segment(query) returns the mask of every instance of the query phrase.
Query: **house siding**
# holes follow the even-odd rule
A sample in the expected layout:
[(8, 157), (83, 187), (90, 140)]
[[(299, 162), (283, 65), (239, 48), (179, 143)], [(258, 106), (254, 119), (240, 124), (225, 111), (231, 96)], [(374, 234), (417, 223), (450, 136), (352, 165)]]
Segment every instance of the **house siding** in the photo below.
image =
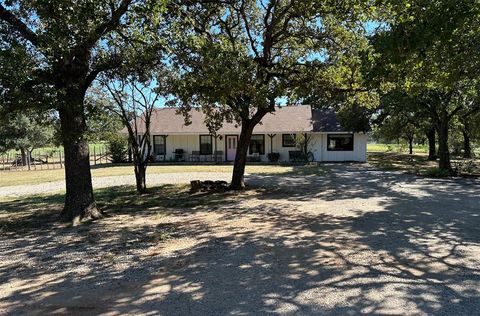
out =
[[(332, 162), (351, 161), (366, 162), (367, 135), (363, 133), (354, 133), (354, 151), (327, 151), (327, 137), (328, 133), (315, 133), (312, 135), (311, 150), (314, 156), (315, 161), (330, 161)], [(199, 134), (193, 134), (191, 135), (168, 135), (166, 139), (166, 151), (165, 160), (174, 160), (174, 153), (175, 149), (183, 149), (185, 152), (185, 157), (187, 162), (192, 151), (200, 151)], [(282, 142), (282, 134), (279, 133), (274, 137), (272, 142), (273, 152), (278, 152), (280, 155), (280, 161), (289, 161), (289, 151), (295, 151), (299, 149), (292, 147), (283, 147)], [(260, 155), (261, 161), (268, 162), (267, 154), (271, 152), (271, 138), (266, 134), (257, 133), (265, 136), (265, 155)], [(217, 150), (223, 152), (223, 159), (225, 159), (225, 135), (221, 135), (221, 139), (217, 139)], [(215, 139), (213, 139), (213, 149), (215, 152)], [(152, 136), (152, 145), (153, 143), (153, 135)]]

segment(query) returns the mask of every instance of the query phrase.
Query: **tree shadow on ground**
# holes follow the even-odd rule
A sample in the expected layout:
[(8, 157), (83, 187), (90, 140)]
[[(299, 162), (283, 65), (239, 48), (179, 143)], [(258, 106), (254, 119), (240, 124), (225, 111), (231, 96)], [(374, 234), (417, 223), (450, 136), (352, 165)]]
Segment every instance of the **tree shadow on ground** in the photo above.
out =
[[(0, 267), (0, 284), (18, 284), (0, 304), (10, 314), (95, 314), (110, 312), (114, 314), (213, 315), (236, 314), (292, 314), (373, 315), (396, 314), (474, 315), (480, 308), (480, 199), (478, 182), (424, 179), (395, 173), (379, 173), (374, 169), (356, 165), (330, 165), (328, 175), (320, 177), (274, 176), (262, 178), (248, 176), (249, 185), (265, 187), (250, 194), (217, 194), (183, 204), (188, 194), (172, 187), (169, 196), (141, 206), (136, 214), (127, 207), (114, 215), (142, 219), (143, 212), (166, 211), (169, 217), (180, 219), (170, 223), (174, 228), (155, 223), (140, 223), (128, 231), (126, 241), (103, 243), (89, 240), (93, 230), (107, 239), (110, 232), (99, 222), (80, 228), (91, 233), (80, 238), (76, 227), (50, 231), (44, 235), (31, 231), (29, 236), (16, 238), (1, 246), (1, 253), (11, 260)], [(182, 233), (198, 238), (199, 244), (165, 255), (143, 256), (124, 243), (169, 229), (181, 239)], [(128, 254), (110, 259), (102, 257), (119, 245)], [(24, 265), (18, 266), (21, 256), (31, 256)], [(72, 242), (65, 243), (65, 233)], [(62, 266), (52, 264), (60, 259)], [(66, 252), (70, 261), (61, 256)]]

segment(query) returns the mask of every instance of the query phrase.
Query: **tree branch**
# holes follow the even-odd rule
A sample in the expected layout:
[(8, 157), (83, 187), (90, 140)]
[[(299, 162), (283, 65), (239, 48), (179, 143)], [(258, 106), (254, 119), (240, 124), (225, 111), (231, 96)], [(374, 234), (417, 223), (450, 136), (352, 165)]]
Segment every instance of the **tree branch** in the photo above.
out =
[(12, 26), (15, 30), (21, 34), (21, 36), (27, 40), (35, 46), (38, 47), (40, 43), (40, 41), (36, 33), (35, 33), (23, 22), (1, 4), (0, 5), (0, 19)]
[(90, 32), (84, 41), (78, 44), (73, 50), (76, 53), (81, 51), (90, 50), (96, 43), (100, 38), (109, 32), (114, 30), (120, 23), (121, 17), (128, 11), (129, 7), (133, 0), (122, 0), (118, 8), (113, 10), (110, 19), (106, 20), (95, 27), (95, 29)]
[(109, 58), (97, 64), (92, 67), (92, 71), (87, 75), (84, 85), (86, 90), (100, 73), (106, 71), (117, 68), (118, 66), (122, 61), (122, 59), (117, 55), (111, 55)]

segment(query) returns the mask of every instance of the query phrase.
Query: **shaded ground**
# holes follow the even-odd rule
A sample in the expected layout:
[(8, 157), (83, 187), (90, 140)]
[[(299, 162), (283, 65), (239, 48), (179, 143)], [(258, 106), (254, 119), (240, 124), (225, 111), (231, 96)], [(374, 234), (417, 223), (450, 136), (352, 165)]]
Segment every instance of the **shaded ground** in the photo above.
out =
[[(424, 154), (415, 154), (411, 155), (404, 153), (369, 152), (368, 155), (368, 162), (374, 166), (386, 170), (399, 170), (418, 175), (435, 175), (438, 168), (438, 161), (428, 161), (428, 155)], [(452, 157), (452, 168), (462, 176), (471, 176), (480, 177), (480, 159), (465, 159), (456, 157)]]
[(6, 200), (0, 203), (0, 313), (42, 315), (49, 313), (66, 314), (103, 314), (202, 315), (249, 314), (355, 315), (362, 314), (385, 315), (475, 315), (480, 309), (480, 185), (478, 180), (427, 179), (399, 173), (379, 171), (364, 165), (330, 165), (327, 175), (251, 175), (248, 183), (261, 188), (238, 194), (232, 193), (190, 196), (182, 186), (162, 186), (141, 199), (129, 188), (104, 189), (97, 192), (100, 206), (111, 215), (107, 219), (78, 227), (67, 227), (56, 224), (54, 215), (61, 207), (61, 196), (33, 197), (20, 201)]

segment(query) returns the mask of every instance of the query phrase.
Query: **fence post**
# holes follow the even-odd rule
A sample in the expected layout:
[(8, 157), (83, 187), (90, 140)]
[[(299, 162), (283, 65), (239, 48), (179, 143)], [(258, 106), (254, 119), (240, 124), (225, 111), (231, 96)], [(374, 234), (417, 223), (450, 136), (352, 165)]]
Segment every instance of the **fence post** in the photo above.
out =
[(96, 165), (96, 149), (94, 145), (93, 149), (94, 155), (94, 165)]
[(59, 153), (60, 167), (61, 170), (63, 168), (62, 161), (62, 156), (60, 151)]

